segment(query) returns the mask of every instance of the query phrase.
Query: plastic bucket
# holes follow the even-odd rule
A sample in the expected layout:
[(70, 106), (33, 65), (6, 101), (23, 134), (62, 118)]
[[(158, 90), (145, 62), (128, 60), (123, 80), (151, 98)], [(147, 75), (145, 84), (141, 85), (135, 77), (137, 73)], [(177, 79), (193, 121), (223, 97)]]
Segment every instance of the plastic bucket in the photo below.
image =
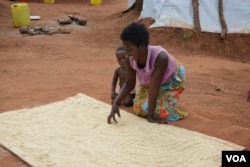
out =
[(102, 0), (90, 0), (90, 4), (96, 6), (100, 6), (102, 4)]
[(55, 0), (43, 0), (44, 3), (49, 4), (54, 4), (55, 2)]
[(31, 20), (30, 22), (30, 17), (29, 8), (28, 4), (24, 3), (18, 3), (16, 4), (12, 4), (11, 7), (12, 18), (14, 26), (15, 27), (30, 26)]

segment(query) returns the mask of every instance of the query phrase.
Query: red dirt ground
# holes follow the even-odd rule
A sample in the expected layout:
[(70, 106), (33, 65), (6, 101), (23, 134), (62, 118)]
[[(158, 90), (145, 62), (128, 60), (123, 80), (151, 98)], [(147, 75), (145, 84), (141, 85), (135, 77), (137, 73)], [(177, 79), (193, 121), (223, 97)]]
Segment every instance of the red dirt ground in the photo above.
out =
[[(111, 79), (117, 64), (114, 53), (117, 46), (122, 44), (118, 36), (125, 25), (133, 21), (139, 16), (138, 12), (133, 10), (122, 15), (118, 14), (127, 8), (127, 0), (104, 0), (102, 6), (91, 6), (88, 0), (56, 0), (56, 4), (46, 4), (35, 1), (28, 1), (31, 15), (38, 15), (43, 19), (30, 22), (32, 26), (45, 24), (53, 27), (65, 29), (72, 32), (68, 34), (23, 36), (19, 33), (19, 29), (13, 27), (10, 7), (13, 2), (6, 0), (1, 0), (0, 5), (1, 17), (0, 32), (0, 112), (4, 112), (25, 107), (32, 107), (58, 101), (81, 92), (110, 104)], [(161, 45), (182, 62), (186, 67), (187, 72), (186, 89), (180, 99), (180, 106), (189, 112), (189, 118), (170, 124), (196, 131), (236, 143), (250, 149), (250, 102), (246, 100), (247, 93), (250, 88), (250, 34), (229, 34), (225, 41), (221, 40), (219, 34), (207, 33), (197, 33), (193, 31), (179, 28), (150, 28), (151, 44)], [(0, 148), (0, 166), (9, 167), (22, 167), (29, 166), (4, 148)], [(69, 15), (74, 15), (78, 17), (87, 19), (87, 26), (81, 26), (74, 24), (62, 26), (57, 23), (57, 19)], [(147, 18), (141, 22), (147, 25), (151, 24), (153, 19)], [(125, 111), (132, 112), (132, 108), (122, 107)], [(191, 34), (191, 38), (185, 39), (187, 34)]]

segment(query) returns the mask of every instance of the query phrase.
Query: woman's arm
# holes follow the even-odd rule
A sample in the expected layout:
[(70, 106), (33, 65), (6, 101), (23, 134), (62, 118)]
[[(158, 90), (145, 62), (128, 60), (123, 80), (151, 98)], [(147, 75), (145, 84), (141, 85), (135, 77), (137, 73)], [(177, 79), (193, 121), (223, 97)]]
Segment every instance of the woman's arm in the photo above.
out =
[(159, 120), (155, 120), (154, 117), (154, 111), (156, 107), (156, 102), (158, 95), (160, 87), (164, 74), (167, 69), (168, 65), (168, 57), (167, 53), (163, 52), (160, 52), (155, 61), (154, 65), (155, 69), (152, 75), (152, 76), (149, 87), (149, 92), (148, 103), (149, 105), (147, 118), (149, 122), (156, 122), (163, 123), (158, 121), (161, 121)]
[(117, 83), (119, 75), (118, 74), (118, 69), (116, 69), (113, 76), (111, 88), (111, 92), (113, 93), (114, 92), (115, 93)]
[(120, 117), (120, 113), (118, 105), (130, 92), (131, 91), (134, 89), (136, 81), (136, 73), (132, 68), (130, 64), (129, 58), (127, 58), (126, 61), (126, 68), (125, 66), (126, 72), (126, 80), (121, 89), (119, 94), (114, 101), (112, 105), (112, 108), (110, 113), (107, 119), (107, 121), (110, 125), (111, 123), (111, 119), (112, 119), (117, 123), (115, 116), (115, 114), (118, 114), (118, 117)]
[(117, 95), (116, 92), (116, 88), (119, 76), (119, 74), (118, 69), (120, 68), (117, 68), (114, 73), (111, 86), (111, 94), (112, 104)]

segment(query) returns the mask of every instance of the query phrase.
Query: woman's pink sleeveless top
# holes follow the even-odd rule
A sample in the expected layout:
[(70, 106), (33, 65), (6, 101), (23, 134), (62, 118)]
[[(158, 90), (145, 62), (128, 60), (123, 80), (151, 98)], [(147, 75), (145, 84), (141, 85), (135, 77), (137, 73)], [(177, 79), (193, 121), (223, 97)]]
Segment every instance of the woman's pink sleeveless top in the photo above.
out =
[(160, 52), (166, 52), (168, 56), (168, 65), (167, 70), (166, 70), (162, 80), (161, 85), (163, 85), (169, 81), (172, 77), (176, 70), (177, 66), (175, 59), (163, 48), (160, 46), (153, 46), (149, 45), (148, 48), (148, 53), (147, 58), (146, 65), (144, 69), (139, 68), (136, 60), (135, 62), (131, 57), (130, 59), (131, 67), (136, 71), (138, 80), (141, 85), (148, 86), (150, 83), (154, 69), (154, 63), (156, 59)]

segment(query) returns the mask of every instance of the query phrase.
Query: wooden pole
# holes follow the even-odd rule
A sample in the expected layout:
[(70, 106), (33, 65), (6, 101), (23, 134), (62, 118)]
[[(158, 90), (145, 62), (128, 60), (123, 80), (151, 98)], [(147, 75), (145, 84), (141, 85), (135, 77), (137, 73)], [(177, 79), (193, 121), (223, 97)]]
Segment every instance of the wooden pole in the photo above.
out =
[(224, 14), (223, 5), (223, 0), (219, 0), (219, 14), (220, 22), (222, 27), (221, 36), (222, 39), (225, 39), (227, 32), (227, 26), (226, 22), (224, 18)]
[(199, 4), (198, 0), (192, 0), (193, 10), (194, 17), (194, 21), (195, 29), (199, 32), (201, 32), (201, 30), (199, 18), (199, 9), (198, 8)]

